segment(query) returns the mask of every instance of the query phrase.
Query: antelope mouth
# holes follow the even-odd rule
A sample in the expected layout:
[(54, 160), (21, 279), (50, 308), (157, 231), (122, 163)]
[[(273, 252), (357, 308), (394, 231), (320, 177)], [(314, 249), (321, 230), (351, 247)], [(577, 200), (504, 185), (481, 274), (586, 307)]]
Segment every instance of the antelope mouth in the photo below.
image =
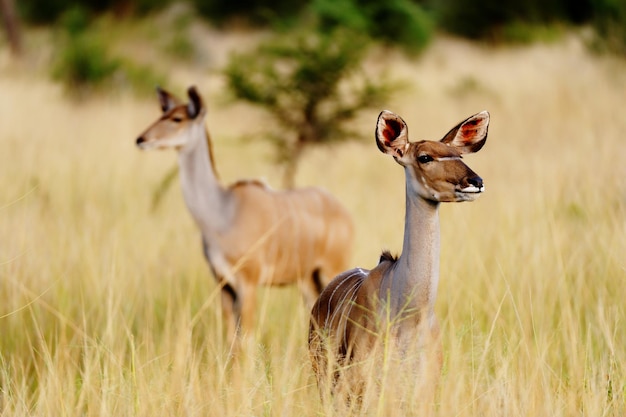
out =
[(136, 139), (136, 146), (141, 149), (144, 150), (149, 148), (150, 146), (146, 140), (142, 137), (140, 137)]
[(478, 187), (474, 186), (469, 186), (464, 188), (458, 189), (456, 191), (461, 193), (476, 194), (484, 192), (485, 187), (483, 186)]
[(139, 149), (144, 150), (149, 150), (158, 149), (159, 147), (158, 143), (156, 143), (153, 141), (148, 141), (140, 138), (136, 140), (136, 145)]
[(467, 187), (461, 188), (457, 188), (455, 191), (456, 196), (458, 201), (472, 201), (478, 198), (484, 191), (484, 186), (477, 187), (472, 185)]

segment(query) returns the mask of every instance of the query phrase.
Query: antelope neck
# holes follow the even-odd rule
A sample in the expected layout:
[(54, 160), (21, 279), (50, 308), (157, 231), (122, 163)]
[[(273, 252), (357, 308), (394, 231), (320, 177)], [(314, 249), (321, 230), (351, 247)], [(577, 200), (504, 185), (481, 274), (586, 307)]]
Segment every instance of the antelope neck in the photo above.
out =
[(192, 124), (189, 133), (190, 137), (187, 143), (179, 152), (179, 163), (180, 177), (184, 198), (187, 206), (196, 222), (205, 236), (212, 236), (223, 230), (228, 224), (232, 203), (231, 194), (219, 182), (209, 154), (208, 136), (202, 122)]
[(398, 309), (396, 313), (409, 312), (417, 312), (427, 315), (430, 319), (434, 314), (434, 305), (436, 298), (439, 278), (440, 238), (439, 218), (438, 213), (439, 203), (422, 198), (409, 192), (409, 188), (407, 185), (404, 239), (402, 253), (396, 263), (391, 295), (395, 302)]

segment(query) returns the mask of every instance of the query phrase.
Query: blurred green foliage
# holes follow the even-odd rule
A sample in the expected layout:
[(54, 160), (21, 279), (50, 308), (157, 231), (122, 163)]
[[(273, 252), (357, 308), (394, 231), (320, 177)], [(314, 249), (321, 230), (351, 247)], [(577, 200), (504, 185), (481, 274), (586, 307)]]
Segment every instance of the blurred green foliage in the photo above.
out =
[(592, 46), (597, 50), (613, 52), (626, 56), (626, 0), (591, 0), (594, 11), (593, 25), (597, 36)]
[(276, 160), (284, 166), (284, 186), (292, 187), (298, 163), (303, 152), (309, 147), (360, 138), (360, 134), (350, 129), (349, 124), (362, 109), (378, 107), (389, 98), (396, 86), (382, 77), (374, 77), (367, 74), (361, 68), (363, 56), (367, 49), (367, 38), (350, 31), (343, 30), (319, 31), (309, 29), (272, 39), (261, 44), (253, 51), (233, 56), (225, 70), (228, 86), (236, 97), (266, 110), (277, 124), (265, 136), (274, 146)]
[(188, 13), (182, 13), (174, 17), (172, 24), (168, 32), (171, 34), (164, 48), (166, 52), (175, 57), (186, 60), (191, 60), (195, 54), (196, 50), (189, 34), (189, 28), (193, 22), (194, 16)]
[(498, 42), (532, 42), (538, 40), (551, 40), (559, 36), (559, 27), (563, 25), (571, 25), (590, 24), (594, 29), (596, 36), (593, 45), (595, 49), (616, 52), (622, 55), (626, 54), (626, 1), (622, 0), (529, 0), (525, 1), (509, 0), (485, 0), (479, 3), (469, 0), (430, 0), (431, 9), (438, 19), (438, 26), (444, 30), (470, 39), (486, 39)]
[[(568, 25), (587, 24), (594, 28), (593, 49), (626, 55), (626, 0), (485, 0), (478, 2), (471, 0), (391, 0), (384, 2), (373, 0), (242, 0), (227, 2), (216, 0), (188, 0), (193, 7), (192, 12), (181, 17), (169, 31), (171, 35), (163, 49), (177, 58), (192, 59), (196, 51), (188, 33), (190, 23), (198, 13), (211, 22), (224, 25), (238, 22), (294, 30), (313, 21), (319, 33), (337, 33), (339, 28), (388, 45), (395, 45), (410, 53), (418, 53), (426, 47), (436, 29), (472, 39), (489, 40), (495, 42), (527, 43), (557, 39)], [(16, 2), (22, 19), (34, 24), (54, 24), (58, 26), (57, 46), (53, 74), (72, 89), (79, 89), (106, 84), (114, 80), (143, 89), (142, 84), (152, 86), (160, 78), (148, 68), (139, 66), (130, 59), (122, 60), (111, 55), (106, 37), (89, 23), (103, 12), (117, 16), (135, 16), (162, 9), (178, 0), (29, 0)], [(266, 49), (257, 52), (267, 54)], [(313, 70), (327, 70), (321, 67)]]
[(68, 92), (77, 97), (81, 97), (95, 90), (116, 85), (123, 87), (129, 86), (136, 91), (144, 92), (151, 91), (155, 85), (160, 84), (165, 80), (147, 67), (139, 65), (130, 60), (112, 56), (109, 51), (105, 36), (97, 30), (93, 29), (88, 11), (78, 5), (68, 10), (61, 15), (58, 22), (58, 27), (55, 58), (52, 68), (52, 76), (64, 84)]
[(592, 9), (589, 0), (529, 0), (525, 1), (509, 0), (485, 0), (478, 3), (471, 0), (433, 0), (432, 5), (437, 15), (440, 27), (449, 32), (473, 39), (507, 40), (505, 36), (507, 28), (537, 27), (554, 22), (572, 23), (576, 24), (584, 22), (591, 17)]
[(366, 34), (373, 39), (401, 46), (406, 52), (418, 52), (425, 48), (431, 39), (434, 27), (434, 22), (432, 18), (419, 3), (409, 0), (391, 0), (382, 2), (377, 0), (312, 0), (311, 7), (318, 19), (323, 30), (338, 28), (348, 28), (358, 32)]
[(60, 80), (72, 91), (76, 92), (84, 89), (89, 86), (97, 86), (110, 79), (120, 66), (119, 61), (108, 56), (105, 42), (93, 31), (89, 30), (89, 19), (86, 11), (80, 7), (73, 7), (64, 13), (59, 20), (60, 33), (59, 34), (58, 51), (56, 55), (56, 61), (53, 66), (53, 78)]
[(242, 0), (234, 1), (212, 0), (191, 0), (191, 2), (199, 13), (204, 17), (216, 24), (220, 25), (232, 22), (234, 20), (244, 21), (248, 24), (259, 25), (266, 25), (279, 24), (282, 22), (295, 19), (308, 3), (308, 0)]
[(550, 42), (558, 40), (562, 35), (564, 31), (562, 25), (558, 24), (537, 24), (516, 20), (503, 25), (499, 35), (503, 41), (519, 44), (529, 44), (535, 42)]
[(143, 14), (160, 9), (174, 1), (172, 0), (29, 0), (21, 1), (16, 2), (20, 15), (27, 21), (36, 24), (49, 24), (54, 23), (65, 13), (69, 10), (80, 8), (91, 14), (96, 14), (106, 12), (112, 12), (117, 15), (133, 15)]
[[(339, 27), (360, 31), (375, 39), (400, 46), (410, 52), (418, 52), (426, 46), (435, 28), (471, 39), (485, 39), (497, 42), (530, 42), (558, 37), (560, 26), (590, 24), (595, 30), (597, 37), (593, 45), (596, 49), (613, 51), (623, 54), (626, 49), (626, 0), (485, 0), (478, 2), (471, 0), (391, 0), (383, 2), (374, 0), (241, 0), (225, 2), (220, 0), (188, 0), (199, 14), (214, 24), (224, 25), (235, 22), (280, 27), (301, 25), (302, 16), (312, 12), (320, 21), (321, 26), (328, 29)], [(140, 15), (160, 9), (178, 0), (29, 0), (16, 2), (21, 16), (28, 22), (38, 24), (53, 24), (64, 12), (77, 6), (92, 14), (107, 12), (125, 16)], [(184, 53), (189, 45), (179, 45), (172, 48)]]

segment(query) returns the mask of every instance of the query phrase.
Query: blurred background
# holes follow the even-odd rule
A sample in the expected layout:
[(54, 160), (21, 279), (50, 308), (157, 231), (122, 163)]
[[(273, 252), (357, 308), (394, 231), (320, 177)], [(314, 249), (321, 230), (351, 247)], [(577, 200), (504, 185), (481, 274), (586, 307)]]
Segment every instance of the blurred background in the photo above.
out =
[(425, 403), (406, 381), (390, 378), (380, 397), (366, 399), (365, 415), (518, 416), (626, 415), (626, 180), (626, 3), (622, 0), (469, 1), (457, 0), (168, 1), (0, 0), (3, 31), (0, 35), (0, 416), (208, 415), (233, 416), (343, 415), (320, 404), (306, 349), (308, 314), (295, 288), (268, 289), (259, 294), (258, 334), (236, 373), (225, 343), (216, 286), (202, 255), (199, 234), (182, 201), (174, 152), (139, 152), (134, 139), (162, 114), (153, 88), (158, 85), (185, 99), (187, 86), (196, 85), (208, 105), (207, 127), (212, 137), (217, 168), (224, 185), (242, 178), (263, 178), (275, 188), (315, 185), (328, 189), (347, 207), (354, 219), (357, 238), (352, 252), (353, 266), (372, 268), (382, 249), (401, 251), (404, 221), (404, 177), (401, 167), (377, 150), (372, 133), (380, 110), (389, 108), (407, 120), (412, 141), (441, 138), (454, 124), (484, 109), (491, 112), (491, 124), (485, 148), (463, 160), (485, 180), (486, 192), (474, 203), (441, 205), (441, 278), (436, 310), (442, 326), (444, 369), (436, 403)]

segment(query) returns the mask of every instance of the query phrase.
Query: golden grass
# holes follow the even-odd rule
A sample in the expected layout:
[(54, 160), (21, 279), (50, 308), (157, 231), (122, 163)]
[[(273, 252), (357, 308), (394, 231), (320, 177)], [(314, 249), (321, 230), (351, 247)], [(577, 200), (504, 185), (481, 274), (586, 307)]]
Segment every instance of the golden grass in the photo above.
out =
[[(170, 190), (158, 210), (150, 211), (152, 192), (176, 158), (171, 152), (141, 153), (134, 146), (134, 137), (158, 115), (157, 103), (120, 95), (72, 105), (63, 98), (62, 91), (26, 65), (17, 68), (3, 59), (0, 71), (0, 266), (0, 416), (295, 416), (342, 415), (320, 404), (306, 349), (307, 315), (296, 289), (270, 289), (260, 295), (258, 332), (234, 366), (228, 359), (215, 285), (202, 258), (198, 233), (188, 215), (177, 186)], [(412, 390), (410, 378), (388, 374), (383, 396), (364, 411), (365, 415), (502, 416), (621, 416), (626, 414), (626, 230), (625, 107), (626, 62), (588, 56), (575, 37), (552, 45), (496, 50), (440, 38), (418, 62), (380, 51), (368, 63), (408, 80), (407, 89), (386, 107), (405, 117), (413, 139), (441, 137), (456, 122), (485, 108), (491, 112), (492, 124), (486, 148), (465, 160), (485, 180), (487, 191), (476, 203), (443, 205), (441, 279), (437, 310), (442, 326), (445, 364), (435, 404), (425, 404)], [(297, 182), (325, 186), (340, 198), (354, 215), (358, 239), (354, 256), (355, 266), (373, 267), (381, 249), (401, 250), (405, 185), (401, 168), (375, 148), (372, 134), (371, 141), (312, 152), (303, 163)], [(269, 161), (264, 143), (238, 141), (239, 134), (252, 136), (266, 121), (261, 114), (239, 105), (224, 106), (220, 79), (201, 68), (180, 66), (174, 89), (197, 82), (209, 103), (208, 125), (214, 139), (218, 168), (225, 180), (261, 176), (278, 185), (279, 174)], [(363, 132), (373, 132), (377, 110), (358, 121)], [(404, 401), (396, 404), (396, 389)]]

